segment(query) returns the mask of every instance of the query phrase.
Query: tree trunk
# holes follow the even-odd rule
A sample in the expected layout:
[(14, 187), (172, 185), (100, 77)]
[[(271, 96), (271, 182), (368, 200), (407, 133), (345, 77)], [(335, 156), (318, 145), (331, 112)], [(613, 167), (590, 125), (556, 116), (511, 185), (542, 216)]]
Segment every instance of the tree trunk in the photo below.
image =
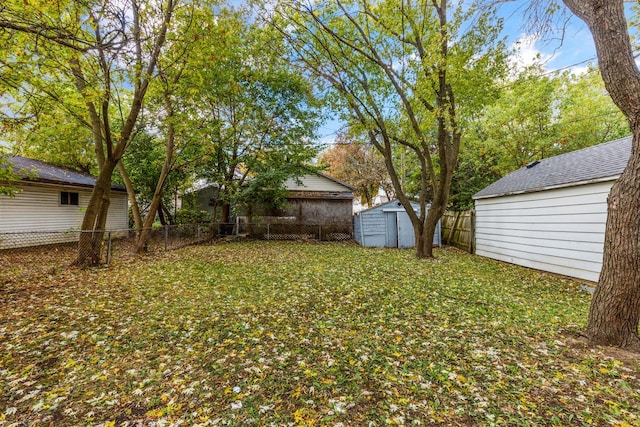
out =
[(441, 210), (431, 205), (424, 222), (422, 247), (418, 247), (418, 258), (433, 258), (433, 242), (438, 221), (439, 221), (442, 215)]
[(162, 225), (164, 226), (169, 225), (165, 216), (163, 208), (162, 203), (161, 204), (157, 210), (158, 217), (161, 224)]
[(90, 200), (86, 209), (81, 228), (78, 245), (78, 255), (73, 264), (82, 266), (97, 264), (100, 262), (100, 252), (103, 234), (108, 212), (111, 182), (111, 178), (117, 162), (106, 160), (101, 169), (92, 192)]
[(221, 235), (225, 235), (225, 236), (233, 234), (233, 224), (230, 223), (231, 219), (231, 207), (229, 202), (222, 202), (221, 210), (220, 229)]
[(637, 217), (640, 210), (640, 177), (637, 173), (640, 169), (640, 132), (634, 132), (632, 155), (624, 172), (612, 188), (608, 200), (608, 209), (602, 270), (596, 290), (591, 304), (586, 333), (595, 344), (612, 345), (640, 351), (640, 337), (637, 332), (640, 319), (640, 238), (640, 222)]
[[(124, 121), (117, 144), (113, 145), (109, 114), (110, 92), (113, 84), (108, 63), (105, 59), (105, 46), (100, 44), (98, 51), (98, 63), (103, 73), (105, 93), (101, 101), (102, 116), (98, 113), (95, 97), (86, 92), (87, 85), (78, 58), (72, 59), (71, 66), (77, 88), (84, 99), (89, 111), (95, 147), (100, 169), (81, 227), (82, 232), (78, 244), (78, 257), (74, 263), (78, 265), (96, 264), (100, 262), (100, 248), (108, 211), (112, 174), (129, 143), (152, 76), (166, 38), (167, 29), (175, 7), (174, 0), (168, 0), (163, 13), (163, 19), (157, 37), (152, 41), (153, 47), (146, 68), (142, 62), (142, 58), (139, 54), (135, 66), (139, 73), (134, 78), (134, 87), (130, 110)], [(140, 48), (141, 42), (139, 30), (140, 24), (136, 6), (133, 11), (134, 43)]]
[(633, 135), (632, 151), (628, 164), (609, 194), (602, 269), (590, 309), (586, 333), (595, 344), (613, 345), (640, 351), (640, 339), (638, 332), (640, 313), (640, 222), (637, 217), (640, 210), (640, 72), (635, 62), (622, 0), (611, 1), (595, 0), (564, 0), (565, 4), (589, 26), (595, 42), (599, 66), (606, 88), (613, 100), (626, 116), (630, 124)]
[(151, 230), (156, 216), (162, 203), (162, 195), (166, 179), (170, 171), (170, 161), (165, 161), (165, 162), (150, 205), (141, 231), (138, 237), (136, 244), (135, 252), (140, 253), (146, 251), (148, 241), (151, 235)]
[(155, 188), (151, 203), (140, 234), (137, 239), (135, 252), (139, 253), (144, 252), (146, 249), (154, 219), (162, 203), (162, 197), (167, 179), (172, 170), (172, 163), (175, 153), (175, 129), (173, 123), (173, 110), (169, 95), (165, 92), (165, 107), (167, 110), (168, 120), (169, 124), (167, 138), (165, 146), (165, 157), (159, 178)]
[(162, 202), (160, 207), (159, 212), (163, 212), (163, 216), (165, 217), (165, 225), (171, 225), (175, 224), (175, 219), (173, 215), (171, 213), (168, 207), (163, 203)]
[[(135, 253), (141, 253), (146, 251), (149, 238), (150, 238), (153, 224), (161, 202), (162, 193), (156, 189), (146, 217), (141, 231), (136, 242)], [(160, 186), (160, 183), (157, 184)]]
[(230, 204), (227, 202), (223, 202), (221, 212), (221, 222), (226, 224), (230, 222)]
[(134, 219), (134, 225), (136, 229), (136, 233), (138, 234), (142, 228), (143, 224), (142, 222), (142, 218), (135, 194), (135, 189), (128, 174), (121, 161), (118, 164), (118, 169), (123, 180), (126, 188), (129, 202), (133, 219)]
[(211, 215), (212, 224), (214, 224), (218, 223), (218, 202), (214, 200), (214, 201), (212, 205), (212, 217)]

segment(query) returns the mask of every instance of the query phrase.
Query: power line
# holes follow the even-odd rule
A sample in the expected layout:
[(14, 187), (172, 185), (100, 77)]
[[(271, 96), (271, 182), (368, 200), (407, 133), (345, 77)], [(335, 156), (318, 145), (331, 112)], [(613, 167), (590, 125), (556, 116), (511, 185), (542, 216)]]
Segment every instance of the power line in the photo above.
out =
[[(532, 77), (544, 77), (552, 75), (571, 68), (597, 59), (596, 57), (591, 57), (576, 63), (568, 65), (558, 69), (552, 70), (542, 73), (532, 75)], [(527, 80), (515, 80), (508, 83), (501, 85), (499, 89), (504, 89), (511, 88), (520, 84), (525, 84)], [(598, 70), (597, 66), (588, 70), (585, 74), (589, 74)]]
[(578, 65), (581, 65), (587, 62), (592, 61), (598, 59), (594, 56), (574, 64), (571, 64), (564, 67), (558, 68), (560, 69), (551, 70), (545, 73), (542, 73), (543, 76), (552, 74), (561, 71), (571, 68)]
[[(575, 123), (591, 120), (608, 116), (616, 114), (623, 114), (618, 110), (611, 110), (595, 115), (580, 117), (574, 119), (569, 121), (550, 123), (549, 122), (549, 126), (562, 128)], [(359, 144), (359, 142), (342, 142), (335, 141), (331, 142), (310, 143), (306, 145), (321, 147), (326, 146), (337, 146), (346, 145)], [(341, 131), (336, 131), (325, 135), (322, 137), (327, 137), (332, 135), (336, 135)], [(509, 122), (504, 122), (497, 125), (498, 126), (504, 126)]]

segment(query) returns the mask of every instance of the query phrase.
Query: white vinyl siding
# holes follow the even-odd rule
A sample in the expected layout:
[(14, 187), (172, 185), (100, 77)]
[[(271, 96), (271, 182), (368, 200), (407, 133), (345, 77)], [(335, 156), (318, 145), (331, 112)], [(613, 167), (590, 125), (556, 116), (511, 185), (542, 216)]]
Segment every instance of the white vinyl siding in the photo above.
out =
[(106, 230), (125, 230), (129, 228), (128, 205), (128, 198), (126, 193), (120, 192), (113, 192), (112, 190), (111, 195), (110, 206), (107, 219)]
[(597, 281), (601, 269), (605, 227), (607, 214), (607, 197), (613, 181), (595, 183), (515, 195), (476, 199), (476, 254), (511, 263), (592, 281)]
[(351, 189), (323, 176), (315, 174), (310, 174), (299, 177), (297, 180), (294, 178), (290, 178), (286, 180), (284, 185), (287, 190), (292, 191), (309, 191), (332, 192), (351, 192)]
[[(44, 232), (49, 231), (70, 231), (79, 229), (91, 194), (91, 189), (67, 186), (30, 184), (29, 185), (17, 184), (20, 191), (13, 199), (0, 194), (0, 233)], [(128, 228), (128, 209), (127, 194), (120, 192), (112, 192), (106, 229), (111, 230), (122, 230)], [(79, 206), (61, 205), (60, 200), (60, 191), (77, 192), (79, 196)], [(45, 238), (51, 240), (62, 239), (66, 241), (77, 240), (77, 233), (71, 233), (66, 237), (53, 237), (53, 234)], [(35, 244), (43, 244), (44, 242), (36, 241), (35, 233), (31, 233), (29, 238), (15, 236), (15, 241), (28, 240)], [(3, 246), (7, 247), (9, 238), (5, 234)]]

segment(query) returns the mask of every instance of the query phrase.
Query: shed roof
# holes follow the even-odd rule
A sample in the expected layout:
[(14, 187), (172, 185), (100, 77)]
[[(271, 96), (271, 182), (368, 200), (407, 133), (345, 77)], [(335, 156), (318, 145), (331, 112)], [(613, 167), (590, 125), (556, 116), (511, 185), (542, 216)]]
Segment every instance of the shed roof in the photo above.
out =
[(514, 194), (539, 191), (544, 189), (562, 187), (601, 180), (616, 179), (623, 171), (630, 157), (632, 137), (630, 136), (616, 140), (575, 151), (543, 159), (510, 173), (477, 193), (473, 197), (473, 199), (496, 197)]
[[(356, 213), (355, 215), (366, 214), (373, 211), (381, 210), (383, 211), (388, 210), (392, 210), (403, 211), (404, 208), (398, 199), (394, 199), (390, 201), (376, 206), (374, 206), (363, 210)], [(420, 204), (415, 201), (410, 201), (411, 205), (416, 209), (420, 209)], [(430, 204), (427, 204), (427, 210), (430, 206)]]
[[(70, 169), (56, 166), (41, 161), (20, 156), (11, 156), (8, 159), (12, 166), (15, 173), (20, 176), (22, 180), (27, 181), (87, 187), (92, 188), (95, 184), (96, 178), (90, 175), (81, 173)], [(124, 191), (125, 187), (118, 185), (112, 185), (112, 190)]]

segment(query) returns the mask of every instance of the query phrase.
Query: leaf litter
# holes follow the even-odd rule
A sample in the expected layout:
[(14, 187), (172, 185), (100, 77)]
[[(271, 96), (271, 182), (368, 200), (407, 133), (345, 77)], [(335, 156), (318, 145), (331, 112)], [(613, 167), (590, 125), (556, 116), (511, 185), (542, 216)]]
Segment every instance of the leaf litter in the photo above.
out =
[(97, 269), (69, 270), (28, 283), (4, 283), (0, 289), (0, 426), (71, 425), (103, 426), (254, 425), (292, 426), (467, 425), (591, 425), (640, 426), (640, 376), (637, 356), (586, 345), (575, 338), (584, 325), (591, 295), (580, 290), (579, 282), (470, 255), (448, 248), (436, 251), (436, 261), (418, 261), (412, 251), (362, 248), (352, 244), (318, 244), (283, 242), (240, 242), (229, 244), (190, 247), (153, 257)]

